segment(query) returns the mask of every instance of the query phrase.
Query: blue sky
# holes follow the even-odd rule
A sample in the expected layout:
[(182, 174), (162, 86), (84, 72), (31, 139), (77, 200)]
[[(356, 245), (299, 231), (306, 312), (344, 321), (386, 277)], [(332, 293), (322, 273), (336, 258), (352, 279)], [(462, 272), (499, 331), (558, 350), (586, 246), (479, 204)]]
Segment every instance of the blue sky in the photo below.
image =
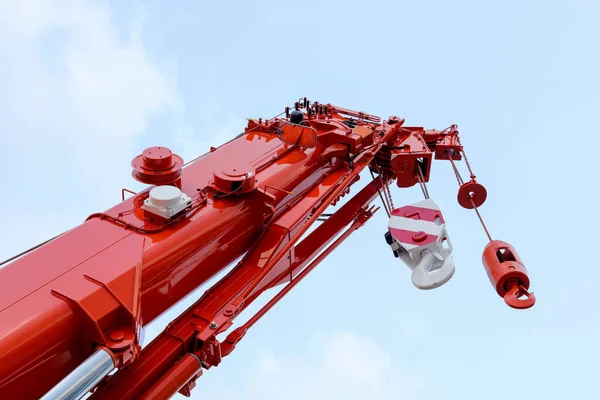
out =
[[(529, 311), (510, 310), (493, 291), (480, 260), (486, 239), (474, 213), (456, 203), (457, 186), (450, 164), (435, 162), (429, 192), (444, 212), (453, 245), (457, 272), (450, 282), (438, 290), (422, 292), (412, 286), (409, 270), (393, 257), (382, 236), (388, 222), (382, 210), (258, 323), (220, 367), (207, 372), (198, 382), (194, 398), (245, 399), (315, 398), (332, 399), (503, 399), (508, 396), (533, 399), (594, 398), (600, 332), (597, 243), (592, 226), (597, 206), (596, 116), (600, 107), (599, 6), (593, 1), (564, 1), (442, 2), (240, 2), (135, 2), (45, 1), (0, 2), (0, 147), (0, 172), (5, 189), (0, 197), (4, 235), (0, 248), (2, 260), (67, 229), (119, 201), (121, 187), (139, 189), (130, 175), (130, 160), (150, 145), (165, 145), (188, 160), (241, 132), (248, 117), (270, 117), (301, 96), (383, 116), (400, 115), (411, 125), (442, 129), (455, 122), (478, 179), (488, 188), (489, 198), (481, 211), (494, 237), (512, 243), (526, 263), (539, 302)], [(421, 200), (418, 189), (393, 190), (396, 206)], [(147, 329), (149, 338), (161, 330), (176, 311)]]

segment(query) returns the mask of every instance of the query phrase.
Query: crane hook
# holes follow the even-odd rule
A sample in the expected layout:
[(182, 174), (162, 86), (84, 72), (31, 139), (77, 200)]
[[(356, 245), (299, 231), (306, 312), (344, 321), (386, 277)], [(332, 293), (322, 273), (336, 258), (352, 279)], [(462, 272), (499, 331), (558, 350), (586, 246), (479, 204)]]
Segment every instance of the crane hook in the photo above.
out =
[[(534, 293), (529, 291), (522, 285), (520, 285), (516, 282), (512, 282), (511, 286), (506, 293), (504, 297), (506, 304), (513, 308), (518, 309), (527, 309), (531, 307), (535, 304), (536, 299)], [(526, 299), (520, 300), (521, 296), (526, 296)]]
[[(428, 248), (422, 251), (422, 259), (415, 268), (412, 273), (411, 278), (413, 285), (419, 289), (424, 290), (430, 290), (441, 286), (448, 282), (453, 276), (455, 272), (455, 265), (451, 254), (449, 254), (444, 258), (435, 256)], [(440, 268), (433, 270), (433, 266), (437, 263), (441, 264)]]

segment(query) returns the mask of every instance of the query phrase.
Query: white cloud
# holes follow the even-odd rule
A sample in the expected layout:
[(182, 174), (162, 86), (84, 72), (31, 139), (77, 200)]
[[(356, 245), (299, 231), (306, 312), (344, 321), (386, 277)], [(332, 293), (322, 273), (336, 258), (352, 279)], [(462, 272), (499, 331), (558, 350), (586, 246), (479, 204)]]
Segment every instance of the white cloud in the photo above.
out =
[(134, 138), (146, 132), (150, 116), (158, 112), (182, 110), (174, 77), (162, 69), (171, 61), (151, 59), (142, 41), (144, 9), (138, 6), (123, 30), (118, 30), (113, 21), (115, 15), (123, 18), (103, 1), (48, 1), (0, 2), (0, 87), (3, 93), (0, 97), (0, 146), (5, 154), (0, 159), (0, 176), (5, 184), (12, 184), (20, 196), (0, 198), (1, 208), (15, 210), (8, 218), (7, 224), (17, 226), (24, 221), (38, 220), (37, 232), (16, 232), (0, 253), (8, 256), (27, 246), (80, 222), (87, 212), (101, 211), (119, 201), (121, 187), (133, 183), (130, 173), (130, 160), (142, 150), (132, 148)]
[[(233, 384), (227, 388), (225, 399), (255, 400), (285, 399), (292, 400), (298, 399), (351, 400), (365, 399), (374, 400), (413, 400), (421, 398), (423, 391), (423, 380), (419, 371), (407, 371), (401, 368), (395, 360), (371, 338), (358, 336), (354, 333), (346, 332), (325, 336), (319, 334), (310, 340), (306, 350), (297, 358), (276, 355), (271, 351), (264, 351), (258, 358), (256, 365), (245, 364), (246, 376), (243, 384), (234, 389)], [(193, 396), (207, 395), (205, 392), (197, 394), (193, 392)], [(203, 391), (200, 382), (197, 391)]]
[[(146, 129), (148, 116), (153, 112), (178, 105), (176, 91), (154, 63), (150, 61), (141, 40), (142, 30), (137, 23), (122, 36), (112, 22), (110, 9), (105, 4), (91, 1), (73, 1), (33, 2), (25, 1), (4, 4), (0, 12), (0, 52), (7, 63), (0, 67), (3, 92), (4, 112), (12, 130), (3, 132), (2, 141), (7, 142), (13, 153), (27, 153), (27, 158), (35, 155), (39, 165), (50, 159), (60, 164), (54, 166), (64, 172), (76, 165), (79, 171), (69, 178), (82, 178), (88, 172), (103, 170), (126, 170), (128, 163), (121, 158), (129, 154), (131, 140)], [(57, 150), (51, 155), (47, 146)]]
[(209, 151), (210, 147), (217, 147), (232, 139), (240, 133), (242, 133), (247, 124), (246, 119), (240, 117), (233, 113), (226, 107), (222, 105), (218, 98), (214, 93), (204, 95), (193, 110), (189, 110), (194, 114), (195, 124), (193, 127), (188, 125), (177, 127), (175, 137), (175, 144), (177, 148), (182, 150), (179, 153), (186, 162), (203, 154)]

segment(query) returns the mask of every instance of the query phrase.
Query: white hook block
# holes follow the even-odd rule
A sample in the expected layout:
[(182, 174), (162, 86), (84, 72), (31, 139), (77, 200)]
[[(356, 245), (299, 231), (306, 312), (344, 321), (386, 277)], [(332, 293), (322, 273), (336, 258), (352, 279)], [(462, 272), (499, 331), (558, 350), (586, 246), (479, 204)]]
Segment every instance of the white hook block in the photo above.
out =
[[(450, 254), (444, 259), (439, 259), (429, 250), (425, 249), (421, 260), (413, 271), (411, 278), (415, 287), (422, 290), (429, 290), (441, 286), (450, 280), (454, 274), (455, 268), (453, 258)], [(435, 264), (442, 264), (440, 268), (434, 269)]]
[(455, 266), (451, 254), (452, 248), (446, 228), (443, 216), (438, 206), (430, 198), (416, 203), (393, 210), (388, 225), (390, 239), (388, 242), (397, 256), (413, 271), (412, 276), (413, 283), (418, 289), (428, 290), (442, 285), (449, 281), (455, 272)]

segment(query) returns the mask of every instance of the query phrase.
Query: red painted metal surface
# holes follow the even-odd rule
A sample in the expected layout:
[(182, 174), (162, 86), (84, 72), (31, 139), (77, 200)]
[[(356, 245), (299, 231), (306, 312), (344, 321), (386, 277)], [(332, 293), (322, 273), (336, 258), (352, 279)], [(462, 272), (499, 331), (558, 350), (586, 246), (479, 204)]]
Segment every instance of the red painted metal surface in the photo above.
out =
[[(510, 244), (499, 240), (493, 240), (485, 248), (482, 257), (483, 263), (489, 278), (499, 296), (503, 297), (508, 305), (514, 308), (529, 308), (535, 304), (535, 296), (528, 292), (530, 285), (530, 280), (527, 274), (527, 271), (516, 251)], [(519, 299), (524, 296), (526, 299)]]
[(484, 186), (480, 184), (474, 180), (464, 183), (459, 189), (457, 196), (458, 203), (464, 208), (469, 209), (473, 209), (480, 206), (484, 203), (487, 198), (487, 191)]
[[(455, 125), (440, 131), (404, 126), (404, 120), (393, 116), (384, 121), (373, 115), (303, 100), (295, 103), (296, 112), (283, 118), (250, 120), (244, 133), (183, 167), (183, 160), (164, 147), (149, 148), (132, 162), (134, 178), (152, 185), (169, 184), (177, 187), (192, 200), (185, 210), (168, 220), (141, 209), (151, 187), (103, 212), (93, 214), (82, 224), (5, 265), (0, 272), (0, 398), (34, 399), (41, 396), (80, 364), (96, 347), (104, 346), (114, 354), (118, 372), (98, 386), (92, 399), (167, 398), (176, 390), (188, 395), (199, 372), (194, 363), (198, 359), (205, 370), (217, 365), (233, 350), (247, 330), (351, 233), (367, 221), (374, 211), (370, 205), (392, 180), (401, 188), (428, 181), (433, 157), (460, 161), (462, 148)], [(241, 256), (242, 260), (142, 351), (139, 343), (140, 329)], [(267, 289), (287, 284), (260, 312), (221, 341), (216, 336), (229, 330), (238, 314)], [(342, 200), (359, 181), (361, 172), (368, 168), (379, 175), (326, 219), (324, 211)], [(319, 225), (311, 233), (307, 231), (318, 221)]]
[[(215, 285), (197, 302), (168, 327), (167, 330), (145, 348), (139, 360), (127, 370), (121, 373), (101, 391), (92, 397), (95, 399), (110, 399), (117, 395), (124, 399), (134, 399), (152, 382), (166, 372), (172, 363), (185, 352), (198, 352), (206, 368), (218, 365), (223, 355), (215, 335), (228, 329), (236, 315), (240, 313), (249, 302), (235, 304), (240, 295), (251, 287), (251, 283), (256, 283), (255, 293), (291, 279), (339, 233), (348, 225), (364, 213), (364, 207), (377, 197), (377, 182), (372, 182), (313, 232), (292, 251), (281, 251), (290, 248), (289, 233), (302, 217), (288, 218), (294, 215), (292, 211), (283, 215), (273, 224), (261, 241), (240, 263), (234, 270)], [(307, 198), (314, 197), (313, 203), (320, 201), (318, 193), (322, 192), (324, 184), (316, 188)], [(273, 257), (278, 254), (291, 256), (279, 262)], [(233, 338), (227, 341), (237, 343), (239, 331), (234, 331)], [(209, 343), (203, 349), (202, 343)], [(266, 275), (267, 279), (260, 279)]]
[(143, 183), (159, 185), (173, 183), (180, 177), (183, 165), (183, 159), (177, 155), (173, 154), (168, 148), (156, 146), (144, 150), (143, 154), (135, 158), (132, 162), (133, 171), (132, 176), (137, 180)]
[(422, 207), (416, 207), (412, 205), (408, 205), (396, 209), (392, 211), (391, 215), (396, 216), (432, 222), (438, 220), (442, 223), (445, 223), (443, 216), (439, 210), (426, 208)]
[(424, 245), (437, 242), (438, 236), (426, 233), (421, 231), (416, 233), (411, 231), (393, 228), (388, 228), (394, 238), (398, 241), (404, 243), (411, 243), (411, 242), (415, 244)]
[(169, 398), (185, 387), (188, 382), (199, 374), (201, 374), (201, 363), (198, 357), (193, 354), (189, 353), (181, 358), (164, 376), (159, 379), (143, 394), (139, 397), (139, 400), (148, 400)]
[[(209, 279), (245, 252), (258, 235), (265, 219), (274, 212), (266, 203), (271, 202), (275, 205), (286, 194), (277, 192), (272, 195), (257, 191), (243, 198), (219, 198), (201, 207), (188, 219), (151, 235), (141, 235), (96, 217), (0, 270), (0, 282), (16, 282), (20, 284), (3, 287), (0, 303), (2, 318), (0, 350), (0, 365), (1, 387), (15, 393), (34, 377), (41, 375), (40, 370), (50, 368), (56, 375), (63, 374), (82, 361), (84, 354), (91, 350), (91, 342), (106, 340), (99, 335), (75, 328), (87, 323), (87, 318), (78, 318), (74, 309), (65, 299), (70, 298), (90, 306), (83, 313), (91, 314), (93, 319), (106, 322), (104, 326), (93, 330), (127, 329), (132, 335), (135, 325), (128, 321), (117, 321), (121, 314), (114, 296), (95, 281), (115, 286), (116, 293), (123, 293), (123, 301), (127, 302), (133, 318), (148, 323), (190, 292)], [(229, 147), (240, 160), (243, 156), (250, 164), (256, 156), (263, 155), (266, 146), (276, 152), (282, 145), (274, 141), (260, 143), (259, 135), (252, 142), (241, 138), (199, 160), (184, 171), (183, 190), (192, 195), (209, 180), (209, 165), (227, 164), (227, 160), (219, 157)], [(292, 181), (308, 177), (320, 168), (325, 160), (317, 159), (309, 164), (306, 153), (299, 157), (296, 151), (289, 151), (272, 164), (278, 173), (259, 174), (265, 184), (289, 188)], [(144, 224), (138, 207), (133, 213), (121, 217), (125, 222), (148, 229), (160, 229), (150, 224)], [(132, 209), (141, 194), (104, 213), (113, 217)], [(31, 361), (42, 355), (44, 363), (31, 367)], [(251, 152), (253, 142), (260, 144), (260, 152)], [(133, 308), (140, 303), (145, 304), (141, 313)], [(39, 385), (41, 392), (30, 393), (35, 397), (48, 388)]]

